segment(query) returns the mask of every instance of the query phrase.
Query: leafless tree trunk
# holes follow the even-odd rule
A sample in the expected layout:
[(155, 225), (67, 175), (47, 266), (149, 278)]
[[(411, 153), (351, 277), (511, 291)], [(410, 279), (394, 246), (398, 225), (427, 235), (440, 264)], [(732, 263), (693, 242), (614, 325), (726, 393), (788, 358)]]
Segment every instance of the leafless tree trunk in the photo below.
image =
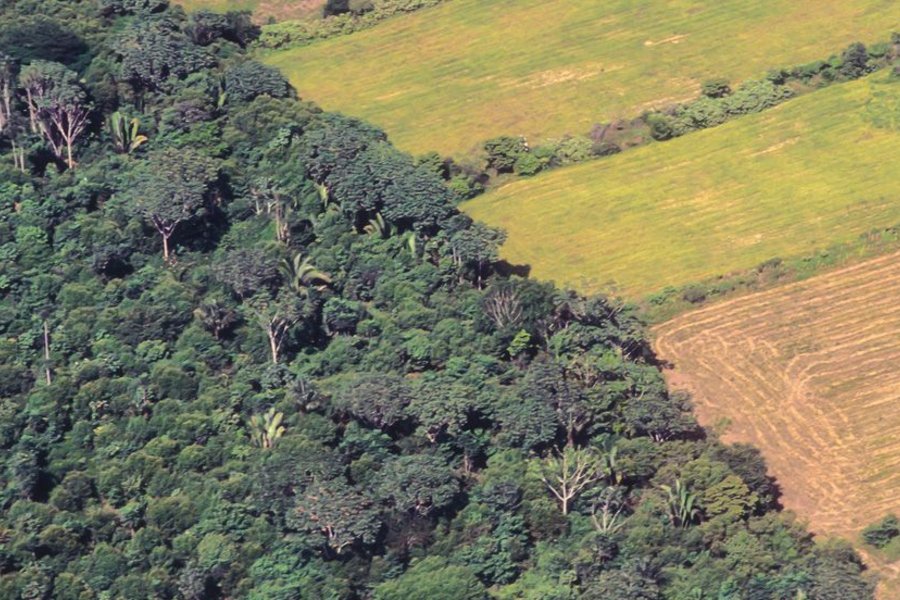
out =
[(25, 158), (24, 149), (17, 146), (15, 139), (11, 139), (13, 160), (14, 162), (14, 167), (24, 173), (26, 172), (25, 165)]
[(50, 364), (50, 353), (49, 330), (47, 321), (43, 320), (43, 336), (44, 350), (45, 372), (46, 382), (48, 385), (52, 384), (52, 378)]
[(170, 263), (170, 254), (169, 241), (180, 221), (174, 222), (174, 223), (162, 220), (155, 216), (151, 216), (151, 221), (154, 227), (162, 237), (163, 245), (163, 258), (166, 263)]
[(602, 477), (599, 460), (595, 453), (588, 449), (578, 449), (572, 446), (567, 446), (562, 452), (546, 460), (543, 466), (541, 478), (544, 483), (560, 503), (561, 510), (564, 516), (568, 514), (571, 501), (577, 497), (582, 491)]
[(11, 83), (12, 82), (5, 78), (2, 81), (2, 87), (0, 87), (0, 135), (8, 127), (12, 120), (12, 88)]

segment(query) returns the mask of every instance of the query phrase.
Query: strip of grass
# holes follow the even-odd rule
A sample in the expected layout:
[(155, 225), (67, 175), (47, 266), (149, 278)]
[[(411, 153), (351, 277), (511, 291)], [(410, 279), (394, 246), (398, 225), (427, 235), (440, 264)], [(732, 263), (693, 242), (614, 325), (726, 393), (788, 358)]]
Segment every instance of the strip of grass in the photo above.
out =
[(832, 245), (851, 242), (862, 233), (900, 223), (900, 137), (895, 120), (883, 116), (897, 111), (900, 85), (882, 72), (861, 80), (820, 90), (771, 110), (661, 144), (649, 145), (608, 159), (558, 170), (527, 180), (517, 181), (463, 205), (472, 217), (505, 229), (510, 234), (501, 254), (512, 263), (531, 265), (533, 275), (586, 291), (612, 291), (634, 298), (723, 274), (748, 270), (773, 257), (805, 256)]
[(900, 25), (900, 3), (884, 0), (819, 0), (815, 2), (722, 0), (717, 2), (642, 0), (457, 0), (390, 21), (368, 31), (270, 55), (265, 60), (284, 71), (302, 94), (328, 108), (363, 118), (385, 128), (399, 147), (418, 153), (433, 150), (461, 156), (496, 134), (524, 135), (533, 140), (587, 131), (595, 122), (637, 115), (644, 109), (695, 97), (702, 81), (719, 75), (739, 82), (761, 75), (770, 68), (818, 59), (856, 40), (867, 42), (885, 39)]

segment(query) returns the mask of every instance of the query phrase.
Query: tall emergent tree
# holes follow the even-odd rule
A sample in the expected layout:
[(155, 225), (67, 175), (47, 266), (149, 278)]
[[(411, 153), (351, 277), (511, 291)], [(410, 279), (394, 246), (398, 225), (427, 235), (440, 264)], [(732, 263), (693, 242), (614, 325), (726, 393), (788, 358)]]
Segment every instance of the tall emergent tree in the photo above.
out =
[(213, 160), (193, 150), (169, 148), (151, 153), (146, 161), (142, 161), (135, 170), (130, 192), (142, 217), (154, 227), (163, 239), (163, 260), (170, 261), (170, 240), (178, 225), (196, 216), (206, 203), (210, 190), (218, 175), (218, 167)]
[(10, 124), (12, 120), (12, 108), (13, 92), (18, 70), (18, 66), (17, 61), (4, 53), (0, 52), (0, 135), (3, 135)]
[(22, 70), (20, 84), (24, 89), (31, 125), (34, 132), (40, 133), (57, 159), (64, 160), (69, 168), (74, 168), (73, 146), (85, 131), (88, 125), (92, 107), (76, 73), (56, 62), (36, 60)]

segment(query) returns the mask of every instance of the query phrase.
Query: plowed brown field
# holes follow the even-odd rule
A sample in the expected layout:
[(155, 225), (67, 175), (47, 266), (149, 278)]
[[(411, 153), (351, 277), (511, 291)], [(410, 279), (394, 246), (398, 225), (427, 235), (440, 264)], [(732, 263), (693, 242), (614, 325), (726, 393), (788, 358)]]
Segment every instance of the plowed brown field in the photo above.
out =
[[(724, 441), (752, 443), (762, 449), (771, 470), (783, 488), (783, 504), (808, 520), (814, 532), (857, 539), (861, 529), (890, 512), (900, 513), (900, 253), (895, 253), (795, 284), (735, 299), (681, 316), (656, 328), (656, 348), (660, 357), (673, 365), (668, 374), (672, 386), (692, 392), (698, 416), (705, 426), (726, 423)], [(899, 565), (877, 565), (883, 574), (896, 577)]]

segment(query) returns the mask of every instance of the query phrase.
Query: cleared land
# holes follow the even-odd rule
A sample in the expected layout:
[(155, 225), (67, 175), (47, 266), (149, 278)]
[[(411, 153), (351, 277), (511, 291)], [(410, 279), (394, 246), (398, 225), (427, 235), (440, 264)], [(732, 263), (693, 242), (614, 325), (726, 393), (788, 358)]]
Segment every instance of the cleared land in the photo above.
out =
[[(722, 303), (677, 318), (656, 328), (656, 348), (660, 357), (674, 366), (667, 376), (674, 387), (691, 391), (701, 423), (712, 426), (727, 420), (725, 441), (748, 442), (762, 449), (770, 469), (784, 490), (783, 504), (808, 520), (814, 532), (856, 538), (862, 528), (891, 512), (900, 513), (900, 300), (900, 253), (894, 253), (792, 285)], [(900, 595), (900, 565), (877, 565), (882, 573), (894, 578), (892, 589)]]
[(466, 153), (488, 138), (501, 134), (524, 135), (532, 140), (588, 131), (595, 123), (620, 117), (634, 117), (646, 108), (695, 97), (703, 80), (723, 76), (737, 82), (764, 74), (767, 69), (824, 58), (856, 40), (865, 42), (884, 41), (900, 24), (900, 3), (893, 0), (768, 0), (764, 2), (721, 0), (716, 2), (643, 0), (452, 0), (442, 5), (389, 21), (364, 32), (270, 55), (266, 60), (286, 73), (302, 95), (329, 109), (361, 117), (385, 129), (397, 145), (415, 154), (433, 150), (456, 155)]
[(750, 269), (771, 258), (809, 255), (832, 244), (851, 241), (868, 230), (900, 223), (900, 82), (889, 83), (885, 72), (861, 80), (837, 85), (797, 98), (774, 109), (664, 143), (649, 145), (611, 157), (514, 182), (462, 206), (474, 218), (505, 229), (509, 235), (501, 255), (512, 263), (532, 265), (532, 275), (587, 291), (614, 291), (633, 298), (674, 285), (682, 285), (718, 275)]
[(252, 10), (257, 21), (266, 22), (270, 17), (278, 21), (289, 19), (300, 19), (320, 14), (321, 9), (326, 0), (175, 0), (189, 11), (204, 9), (220, 12), (240, 10)]

